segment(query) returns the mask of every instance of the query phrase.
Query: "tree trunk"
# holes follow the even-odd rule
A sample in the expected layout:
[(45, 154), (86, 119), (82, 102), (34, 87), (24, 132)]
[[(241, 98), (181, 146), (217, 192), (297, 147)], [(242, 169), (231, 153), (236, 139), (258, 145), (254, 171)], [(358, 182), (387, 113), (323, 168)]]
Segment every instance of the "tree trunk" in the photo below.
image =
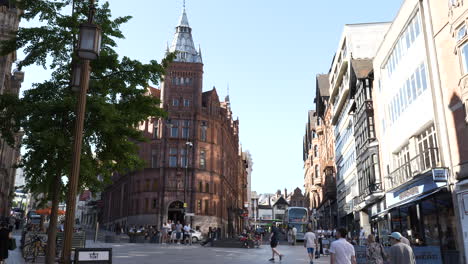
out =
[(58, 208), (60, 196), (61, 182), (60, 172), (55, 177), (51, 190), (52, 198), (52, 205), (49, 224), (48, 232), (48, 236), (46, 254), (46, 264), (55, 264), (56, 248), (57, 223), (58, 219)]

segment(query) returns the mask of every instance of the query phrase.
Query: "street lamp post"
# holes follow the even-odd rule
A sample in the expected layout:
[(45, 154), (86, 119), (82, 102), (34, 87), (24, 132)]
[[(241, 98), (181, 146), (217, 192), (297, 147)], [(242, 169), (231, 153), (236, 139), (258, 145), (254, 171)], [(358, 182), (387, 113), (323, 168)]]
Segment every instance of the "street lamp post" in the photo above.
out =
[[(193, 147), (193, 143), (189, 141), (187, 141), (186, 144), (186, 155), (185, 168), (184, 187), (184, 215), (186, 212), (186, 208), (188, 208), (187, 197), (187, 192), (188, 184), (187, 186), (188, 173), (189, 155), (189, 147), (190, 149)], [(185, 222), (185, 217), (184, 220)]]
[(65, 228), (62, 255), (62, 263), (68, 264), (71, 263), (70, 257), (71, 253), (71, 247), (74, 230), (74, 223), (77, 191), (80, 168), (80, 163), (83, 133), (84, 120), (86, 104), (86, 97), (89, 84), (90, 74), (90, 60), (95, 60), (99, 55), (101, 40), (101, 31), (99, 27), (93, 23), (94, 11), (95, 11), (94, 0), (90, 0), (90, 13), (88, 18), (88, 22), (80, 25), (80, 31), (78, 45), (78, 56), (81, 60), (81, 65), (75, 64), (72, 75), (72, 89), (79, 92), (77, 104), (74, 137), (73, 153), (72, 160), (72, 168), (69, 180), (69, 188), (67, 198), (67, 204), (65, 220)]
[[(168, 120), (162, 121), (163, 132), (162, 136), (163, 140), (162, 151), (162, 161), (160, 165), (160, 175), (162, 178), (162, 192), (160, 204), (160, 226), (162, 226), (164, 220), (165, 206), (165, 200), (166, 178), (166, 172), (167, 174), (166, 165), (167, 161), (168, 162), (167, 158), (168, 138), (171, 134), (167, 131), (173, 128), (172, 127), (171, 119), (166, 119)], [(167, 106), (163, 109), (167, 110)]]

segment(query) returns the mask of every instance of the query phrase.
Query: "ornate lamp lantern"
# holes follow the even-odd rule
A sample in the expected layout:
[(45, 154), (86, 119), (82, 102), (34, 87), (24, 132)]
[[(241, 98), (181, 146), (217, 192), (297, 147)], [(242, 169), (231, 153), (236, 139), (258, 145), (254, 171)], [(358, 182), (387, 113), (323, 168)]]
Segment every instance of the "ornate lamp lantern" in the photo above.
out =
[(90, 60), (94, 60), (98, 58), (100, 51), (101, 41), (102, 37), (101, 34), (101, 30), (99, 26), (91, 23), (84, 23), (80, 25), (80, 29), (78, 45), (78, 56), (82, 59)]

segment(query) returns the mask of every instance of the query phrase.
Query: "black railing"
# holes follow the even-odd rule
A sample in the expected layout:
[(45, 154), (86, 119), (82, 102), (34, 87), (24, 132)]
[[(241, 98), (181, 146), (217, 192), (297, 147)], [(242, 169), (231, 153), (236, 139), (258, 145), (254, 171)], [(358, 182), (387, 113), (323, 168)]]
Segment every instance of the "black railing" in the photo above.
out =
[(414, 157), (391, 173), (386, 179), (386, 183), (387, 189), (392, 189), (399, 186), (404, 183), (409, 181), (416, 176), (421, 174), (440, 165), (440, 161), (438, 148), (428, 148)]
[(378, 193), (383, 192), (383, 187), (381, 182), (377, 182), (379, 183), (372, 183), (367, 186), (363, 189), (360, 190), (360, 194), (358, 198), (358, 203), (360, 203), (364, 201), (366, 197), (367, 197), (375, 193)]

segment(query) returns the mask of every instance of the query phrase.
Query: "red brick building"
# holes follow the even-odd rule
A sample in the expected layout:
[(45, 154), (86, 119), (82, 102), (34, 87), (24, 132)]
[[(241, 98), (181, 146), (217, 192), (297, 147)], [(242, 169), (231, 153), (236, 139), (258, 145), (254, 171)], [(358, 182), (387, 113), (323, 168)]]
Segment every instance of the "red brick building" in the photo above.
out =
[[(20, 156), (20, 144), (22, 136), (21, 131), (15, 135), (15, 146), (9, 146), (0, 134), (0, 219), (3, 217), (9, 216), (14, 192), (16, 169), (15, 165), (19, 162)], [(21, 85), (24, 79), (24, 73), (19, 71), (13, 71), (12, 65), (16, 60), (16, 52), (0, 57), (0, 75), (2, 79), (0, 86), (0, 94), (4, 94), (8, 93), (13, 95), (18, 96), (20, 91)], [(17, 31), (19, 26), (21, 11), (8, 1), (0, 0), (0, 40), (4, 40), (11, 37), (11, 32)]]
[(177, 52), (177, 57), (167, 70), (161, 89), (148, 88), (148, 95), (161, 98), (161, 105), (168, 113), (168, 119), (151, 119), (144, 123), (141, 127), (149, 141), (140, 145), (140, 157), (146, 161), (147, 165), (143, 170), (115, 177), (114, 182), (104, 193), (104, 222), (108, 225), (116, 224), (131, 225), (160, 225), (168, 220), (186, 221), (205, 231), (210, 227), (221, 227), (223, 234), (234, 234), (242, 228), (247, 186), (245, 164), (242, 158), (239, 142), (239, 121), (233, 119), (228, 96), (222, 103), (215, 88), (206, 92), (202, 92), (203, 82), (203, 64), (200, 50), (196, 51), (185, 9), (177, 26), (173, 42), (167, 52)]
[(317, 213), (316, 217), (320, 219), (318, 224), (320, 228), (334, 228), (337, 224), (337, 209), (336, 172), (334, 146), (335, 143), (333, 127), (331, 123), (333, 107), (329, 99), (329, 87), (328, 74), (319, 74), (316, 78), (316, 96), (315, 100), (317, 117), (316, 132), (318, 136), (319, 164), (319, 181), (315, 182), (317, 187), (315, 196), (319, 202), (315, 206)]

